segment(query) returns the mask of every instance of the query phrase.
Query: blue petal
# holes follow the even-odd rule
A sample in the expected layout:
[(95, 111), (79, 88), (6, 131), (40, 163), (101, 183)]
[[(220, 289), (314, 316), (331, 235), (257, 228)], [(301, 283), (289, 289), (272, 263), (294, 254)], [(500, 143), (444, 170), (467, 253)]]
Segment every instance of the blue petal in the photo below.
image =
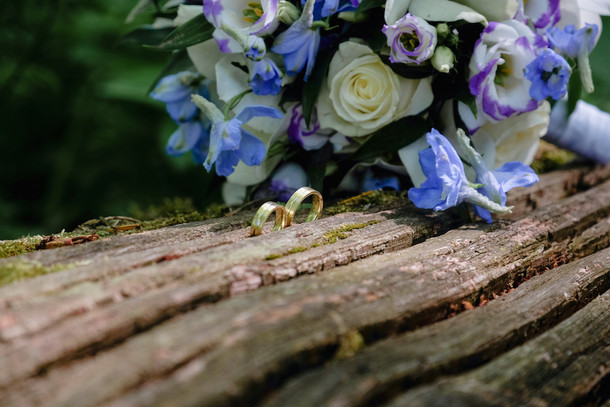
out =
[(260, 165), (265, 157), (266, 153), (266, 148), (264, 143), (252, 134), (242, 129), (242, 138), (237, 154), (240, 160), (241, 159), (247, 166)]
[(234, 167), (238, 165), (239, 161), (239, 157), (236, 151), (223, 151), (218, 157), (215, 168), (218, 175), (223, 176), (227, 176), (231, 175), (234, 171)]
[(166, 106), (167, 111), (172, 119), (178, 123), (182, 123), (190, 120), (195, 116), (197, 112), (197, 107), (188, 99), (187, 101), (186, 99), (173, 102), (168, 102)]
[(224, 122), (220, 122), (212, 125), (210, 133), (210, 139), (208, 155), (205, 160), (203, 164), (204, 168), (209, 172), (214, 164), (217, 160), (219, 156), (222, 151), (222, 141), (225, 124)]
[(492, 223), (493, 219), (492, 219), (490, 211), (481, 207), (477, 205), (473, 205), (474, 210), (476, 215), (480, 217), (486, 221), (488, 223)]
[(193, 149), (199, 141), (203, 139), (205, 133), (203, 127), (200, 122), (190, 122), (181, 125), (170, 137), (167, 144), (166, 149), (167, 154), (171, 156), (178, 156)]
[(516, 162), (508, 162), (493, 172), (496, 178), (501, 185), (504, 192), (507, 192), (515, 187), (528, 187), (539, 181), (539, 178), (532, 168), (520, 162), (514, 161)]
[(259, 105), (254, 105), (245, 107), (235, 118), (243, 123), (247, 123), (250, 120), (255, 117), (267, 117), (274, 118), (278, 119), (283, 117), (282, 113), (278, 109), (271, 107)]
[(171, 102), (187, 98), (189, 98), (192, 91), (190, 87), (183, 85), (179, 78), (185, 73), (179, 73), (177, 74), (170, 75), (161, 79), (157, 85), (150, 94), (153, 99), (165, 102)]

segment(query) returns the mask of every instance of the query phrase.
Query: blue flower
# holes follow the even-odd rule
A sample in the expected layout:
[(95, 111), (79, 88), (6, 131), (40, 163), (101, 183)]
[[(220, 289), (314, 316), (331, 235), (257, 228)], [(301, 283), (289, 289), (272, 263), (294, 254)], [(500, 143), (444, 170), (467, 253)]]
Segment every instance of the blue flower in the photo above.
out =
[(551, 49), (545, 49), (538, 55), (536, 59), (526, 66), (524, 74), (526, 78), (532, 82), (529, 93), (532, 98), (538, 101), (544, 100), (549, 96), (556, 100), (561, 99), (567, 92), (567, 86), (571, 72), (571, 68), (565, 59)]
[(245, 107), (242, 111), (230, 120), (212, 103), (198, 95), (193, 95), (192, 100), (203, 112), (211, 122), (209, 149), (203, 166), (209, 172), (214, 164), (218, 175), (225, 176), (232, 174), (239, 161), (243, 161), (247, 166), (260, 165), (266, 154), (266, 148), (263, 142), (241, 126), (255, 117), (267, 117), (279, 119), (283, 116), (280, 111), (272, 107), (255, 105)]
[(171, 118), (178, 123), (183, 123), (191, 120), (197, 114), (197, 108), (191, 101), (191, 94), (198, 94), (208, 98), (210, 93), (204, 83), (204, 78), (199, 74), (186, 71), (163, 77), (150, 94), (152, 98), (166, 103), (166, 108)]
[[(316, 0), (314, 10), (314, 18), (316, 19), (325, 18), (338, 12), (347, 11), (351, 11), (355, 10), (360, 3), (360, 0)], [(305, 5), (306, 0), (301, 0), (301, 5)]]
[(274, 52), (283, 56), (286, 69), (289, 76), (297, 75), (307, 65), (304, 80), (308, 79), (314, 66), (320, 43), (320, 33), (319, 28), (312, 28), (313, 18), (313, 10), (314, 0), (308, 0), (305, 6), (301, 17), (296, 21), (285, 31), (278, 35), (271, 50)]
[(280, 93), (282, 84), (282, 73), (275, 63), (270, 58), (263, 58), (262, 60), (255, 62), (249, 63), (249, 85), (255, 94), (260, 95), (275, 95)]
[[(507, 198), (506, 192), (515, 187), (529, 187), (540, 180), (532, 168), (520, 162), (507, 162), (496, 170), (489, 171), (487, 176), (481, 178), (477, 177), (477, 182), (484, 184), (478, 191), (492, 200), (504, 206)], [(475, 204), (474, 208), (475, 213), (489, 223), (492, 222), (490, 211)]]
[(524, 170), (526, 166), (520, 163), (508, 163), (496, 171), (489, 171), (480, 155), (470, 145), (469, 139), (462, 130), (458, 130), (457, 138), (459, 147), (465, 159), (475, 170), (479, 184), (470, 183), (465, 174), (464, 167), (459, 155), (449, 141), (433, 128), (426, 136), (430, 148), (420, 151), (420, 164), (424, 174), (428, 178), (417, 188), (411, 188), (408, 192), (409, 199), (419, 208), (433, 209), (437, 211), (446, 209), (464, 202), (474, 204), (477, 211), (484, 219), (491, 221), (490, 212), (499, 213), (510, 213), (511, 207), (503, 206), (506, 202), (506, 192), (516, 186), (528, 186), (537, 181), (537, 177), (532, 169)]
[(583, 28), (576, 30), (574, 25), (568, 25), (562, 29), (555, 27), (547, 30), (548, 39), (550, 44), (557, 49), (563, 54), (572, 58), (577, 58), (583, 51), (587, 55), (593, 50), (599, 30), (598, 25), (586, 24)]
[(396, 191), (400, 191), (400, 183), (397, 177), (393, 176), (386, 177), (382, 178), (378, 178), (374, 177), (373, 172), (369, 169), (365, 174), (361, 188), (361, 192), (374, 191), (382, 189), (391, 189)]
[(409, 199), (419, 208), (433, 209), (437, 211), (446, 209), (460, 204), (465, 198), (465, 190), (469, 188), (463, 165), (456, 151), (447, 139), (434, 128), (426, 136), (427, 143), (432, 147), (419, 152), (419, 161), (426, 179), (419, 188), (411, 188), (408, 192)]
[[(202, 143), (209, 144), (209, 132), (200, 121), (191, 121), (180, 125), (176, 131), (171, 135), (166, 146), (166, 151), (169, 156), (179, 156), (189, 151), (194, 150), (197, 145)], [(194, 152), (195, 158), (197, 154)]]

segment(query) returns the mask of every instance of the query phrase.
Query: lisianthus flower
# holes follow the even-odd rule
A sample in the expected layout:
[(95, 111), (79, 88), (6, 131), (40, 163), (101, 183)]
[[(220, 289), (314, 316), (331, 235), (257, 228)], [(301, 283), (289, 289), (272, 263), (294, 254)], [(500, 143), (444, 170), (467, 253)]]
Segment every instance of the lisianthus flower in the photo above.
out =
[(169, 75), (161, 79), (150, 94), (153, 99), (165, 102), (167, 111), (172, 119), (178, 123), (184, 123), (189, 121), (194, 117), (197, 112), (197, 108), (191, 101), (191, 93), (199, 94), (205, 97), (209, 97), (209, 92), (204, 82), (204, 78), (200, 74), (186, 71), (175, 74)]
[(249, 84), (253, 91), (257, 95), (275, 95), (280, 93), (282, 85), (282, 73), (276, 64), (270, 58), (263, 58), (262, 60), (249, 63), (249, 76), (248, 78)]
[(227, 176), (233, 173), (235, 167), (240, 160), (249, 166), (260, 165), (266, 154), (266, 149), (264, 143), (251, 133), (243, 128), (242, 125), (255, 117), (281, 118), (282, 114), (277, 109), (265, 106), (247, 106), (232, 119), (227, 119), (223, 113), (215, 105), (199, 95), (192, 95), (192, 100), (211, 122), (210, 141), (208, 154), (203, 164), (204, 168), (209, 172), (215, 163), (217, 175)]
[(278, 35), (271, 50), (276, 53), (284, 56), (284, 63), (288, 76), (293, 76), (302, 71), (306, 65), (306, 68), (304, 80), (307, 81), (314, 66), (320, 43), (320, 35), (319, 28), (312, 28), (313, 18), (313, 9), (315, 0), (307, 0), (300, 18), (296, 21), (285, 31)]
[(536, 29), (544, 29), (553, 26), (558, 23), (561, 18), (560, 0), (519, 0), (519, 7), (518, 16), (526, 22), (531, 22)]
[(474, 52), (469, 64), (470, 76), (469, 86), (471, 93), (475, 96), (478, 116), (476, 117), (467, 109), (460, 109), (461, 116), (471, 133), (487, 121), (500, 121), (512, 116), (533, 110), (538, 107), (538, 102), (531, 98), (529, 93), (530, 83), (524, 78), (524, 68), (536, 58), (536, 50), (532, 44), (535, 39), (534, 33), (524, 24), (514, 20), (510, 20), (503, 23), (492, 22), (483, 32), (475, 47)]
[(556, 100), (562, 99), (567, 92), (567, 86), (571, 72), (571, 68), (565, 59), (550, 49), (545, 49), (525, 68), (525, 77), (532, 82), (530, 89), (530, 94), (532, 98), (538, 101), (544, 100), (549, 96)]
[(233, 53), (244, 52), (247, 57), (254, 60), (259, 60), (265, 53), (264, 43), (261, 36), (272, 33), (280, 23), (277, 14), (279, 0), (260, 0), (260, 2), (243, 0), (203, 0), (203, 11), (206, 18), (216, 29), (213, 34), (221, 51), (225, 53)]
[(304, 118), (301, 104), (297, 104), (292, 109), (290, 122), (287, 133), (291, 142), (300, 144), (307, 151), (319, 149), (325, 145), (328, 142), (334, 131), (329, 129), (321, 129), (317, 116), (317, 112), (315, 108), (312, 114), (309, 126), (307, 124)]
[(393, 63), (414, 63), (419, 64), (428, 59), (433, 55), (437, 41), (437, 36), (436, 29), (424, 20), (407, 13), (404, 17), (392, 24), (383, 26), (382, 31), (387, 38), (387, 45), (391, 47), (390, 60)]

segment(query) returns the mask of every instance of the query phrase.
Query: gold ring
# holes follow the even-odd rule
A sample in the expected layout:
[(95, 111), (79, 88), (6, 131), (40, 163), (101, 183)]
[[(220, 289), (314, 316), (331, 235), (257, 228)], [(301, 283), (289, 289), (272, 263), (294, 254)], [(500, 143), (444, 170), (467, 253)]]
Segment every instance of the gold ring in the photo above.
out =
[(258, 210), (253, 218), (251, 230), (251, 236), (256, 236), (262, 234), (262, 227), (274, 210), (276, 214), (275, 223), (273, 227), (273, 231), (278, 231), (282, 229), (286, 226), (287, 214), (284, 207), (282, 205), (272, 202), (265, 202)]
[(302, 187), (293, 194), (285, 206), (286, 214), (286, 226), (290, 226), (293, 218), (298, 208), (307, 197), (312, 196), (312, 208), (305, 222), (310, 222), (319, 218), (321, 214), (323, 206), (323, 199), (321, 194), (314, 189), (307, 187)]

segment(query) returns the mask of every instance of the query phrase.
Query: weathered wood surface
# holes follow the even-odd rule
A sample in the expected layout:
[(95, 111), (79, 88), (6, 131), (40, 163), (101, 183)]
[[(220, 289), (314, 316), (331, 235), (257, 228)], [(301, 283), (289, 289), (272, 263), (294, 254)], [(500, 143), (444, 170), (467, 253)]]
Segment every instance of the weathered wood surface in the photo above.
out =
[[(504, 389), (511, 404), (568, 405), (606, 402), (609, 377), (608, 293), (610, 286), (610, 176), (609, 166), (558, 171), (545, 175), (537, 187), (513, 192), (509, 197), (515, 208), (512, 216), (493, 225), (471, 224), (460, 226), (454, 215), (425, 213), (401, 202), (328, 217), (250, 239), (248, 224), (252, 211), (229, 217), (20, 256), (0, 262), (34, 262), (45, 265), (66, 265), (65, 270), (0, 288), (0, 399), (3, 405), (172, 405), (369, 405), (374, 404), (441, 405), (454, 396), (464, 405), (502, 405)], [(571, 396), (558, 398), (559, 391)]]

